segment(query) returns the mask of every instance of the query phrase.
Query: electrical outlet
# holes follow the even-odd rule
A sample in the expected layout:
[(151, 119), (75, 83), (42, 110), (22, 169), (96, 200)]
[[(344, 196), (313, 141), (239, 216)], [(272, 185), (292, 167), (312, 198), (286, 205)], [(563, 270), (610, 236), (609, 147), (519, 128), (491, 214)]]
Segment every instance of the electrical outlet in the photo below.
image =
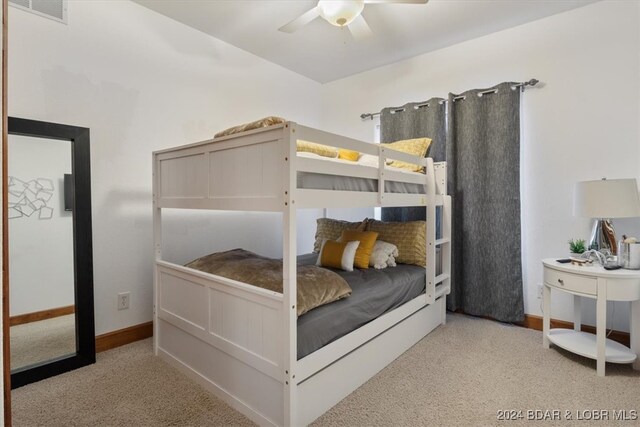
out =
[(542, 284), (538, 284), (537, 287), (537, 299), (542, 299), (543, 297), (543, 286)]
[(116, 296), (118, 297), (117, 302), (118, 310), (122, 310), (129, 309), (130, 299), (130, 292), (122, 292), (124, 293), (120, 293)]

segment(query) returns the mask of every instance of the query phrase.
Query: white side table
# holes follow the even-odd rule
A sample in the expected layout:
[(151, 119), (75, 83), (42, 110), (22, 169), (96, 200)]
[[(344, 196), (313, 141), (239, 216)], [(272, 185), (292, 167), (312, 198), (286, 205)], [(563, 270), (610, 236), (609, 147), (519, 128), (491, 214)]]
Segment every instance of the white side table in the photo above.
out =
[[(597, 360), (597, 376), (605, 376), (605, 362), (620, 363), (634, 363), (634, 369), (640, 370), (640, 362), (637, 357), (640, 352), (640, 271), (623, 269), (613, 270), (606, 270), (598, 264), (586, 267), (558, 263), (553, 259), (544, 259), (543, 312), (543, 346), (548, 349), (550, 342), (564, 349), (583, 356)], [(631, 320), (630, 324), (631, 348), (606, 338), (606, 301), (631, 301)], [(574, 330), (564, 329), (550, 329), (551, 289), (574, 294)], [(596, 299), (596, 335), (581, 331), (581, 297)]]

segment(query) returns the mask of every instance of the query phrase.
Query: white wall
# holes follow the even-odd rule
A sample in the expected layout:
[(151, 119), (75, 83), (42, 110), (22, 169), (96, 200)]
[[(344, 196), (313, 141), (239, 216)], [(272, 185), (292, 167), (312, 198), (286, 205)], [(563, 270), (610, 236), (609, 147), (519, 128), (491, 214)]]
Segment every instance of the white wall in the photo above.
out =
[[(640, 177), (639, 163), (640, 61), (640, 3), (632, 1), (604, 1), (570, 11), (327, 84), (323, 88), (323, 128), (360, 139), (370, 139), (375, 121), (359, 121), (360, 113), (378, 111), (382, 108), (478, 88), (489, 87), (504, 81), (519, 81), (537, 78), (544, 84), (523, 93), (521, 166), (523, 229), (523, 266), (525, 293), (525, 312), (541, 315), (535, 287), (542, 282), (541, 258), (568, 256), (566, 241), (570, 238), (589, 237), (590, 220), (572, 217), (572, 193), (574, 182), (606, 176), (610, 178)], [(554, 299), (552, 316), (569, 320), (571, 316), (571, 301), (567, 296)], [(628, 330), (628, 304), (616, 303), (615, 328)], [(618, 233), (640, 234), (640, 221), (634, 219), (614, 222), (619, 224)], [(593, 304), (584, 308), (586, 322), (595, 322)]]
[[(219, 129), (268, 115), (278, 115), (312, 126), (319, 126), (321, 88), (319, 84), (187, 27), (136, 4), (125, 1), (69, 2), (69, 25), (64, 25), (10, 7), (9, 52), (9, 115), (87, 127), (91, 130), (92, 196), (96, 332), (99, 334), (152, 320), (151, 151), (209, 138)], [(225, 222), (212, 223), (211, 214), (194, 213), (201, 220), (182, 223), (172, 221), (167, 226), (167, 241), (187, 248), (193, 235), (204, 239), (203, 230), (207, 230), (212, 251), (225, 244), (227, 235), (242, 233), (225, 227)], [(259, 251), (266, 246), (261, 242), (280, 239), (278, 219), (267, 215), (257, 237), (242, 242), (249, 249)], [(116, 293), (131, 291), (131, 309), (117, 311)], [(168, 255), (181, 253), (179, 248)]]
[[(246, 249), (273, 258), (282, 258), (282, 215), (278, 213), (238, 212), (231, 213), (200, 211), (186, 211), (171, 209), (163, 209), (163, 259), (180, 264), (184, 264), (211, 252), (240, 248)], [(312, 252), (315, 239), (316, 219), (322, 216), (322, 209), (302, 209), (297, 211), (297, 254), (304, 254)], [(338, 219), (339, 215), (327, 215)]]
[[(9, 219), (10, 289), (10, 316), (74, 305), (73, 214), (64, 210), (64, 174), (72, 173), (71, 158), (71, 142), (67, 141), (10, 135), (8, 143), (8, 175), (26, 182), (40, 178), (49, 179), (53, 185), (52, 196), (47, 202), (46, 207), (53, 209), (51, 219), (41, 219), (38, 210), (29, 215)], [(9, 185), (9, 203), (20, 202), (23, 196), (10, 194), (19, 190), (16, 185)]]

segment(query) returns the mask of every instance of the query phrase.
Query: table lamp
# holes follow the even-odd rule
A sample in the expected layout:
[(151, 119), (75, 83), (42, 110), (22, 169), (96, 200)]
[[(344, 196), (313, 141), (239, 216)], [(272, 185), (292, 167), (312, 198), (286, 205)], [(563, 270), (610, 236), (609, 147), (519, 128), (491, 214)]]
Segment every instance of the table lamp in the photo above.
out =
[(601, 180), (577, 182), (574, 193), (574, 216), (589, 217), (595, 219), (588, 249), (594, 249), (600, 251), (609, 250), (612, 255), (617, 255), (617, 242), (614, 229), (609, 219), (613, 218), (634, 217), (640, 216), (640, 198), (637, 186), (636, 179), (615, 179), (609, 180), (605, 178)]

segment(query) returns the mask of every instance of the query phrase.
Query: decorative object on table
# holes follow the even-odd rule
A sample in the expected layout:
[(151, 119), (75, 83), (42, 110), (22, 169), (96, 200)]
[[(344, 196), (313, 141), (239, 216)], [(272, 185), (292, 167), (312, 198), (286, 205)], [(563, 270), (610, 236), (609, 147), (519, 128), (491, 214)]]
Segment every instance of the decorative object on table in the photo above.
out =
[(628, 237), (623, 234), (623, 238), (618, 245), (618, 265), (623, 268), (628, 269), (636, 270), (640, 269), (640, 244), (635, 237)]
[(613, 255), (617, 255), (617, 242), (614, 229), (609, 219), (613, 218), (634, 217), (640, 216), (640, 199), (638, 192), (637, 184), (635, 179), (616, 179), (610, 180), (603, 178), (602, 180), (578, 182), (575, 187), (574, 196), (574, 216), (578, 216), (594, 218), (595, 220), (588, 248), (600, 251), (608, 250)]
[(593, 264), (593, 260), (589, 258), (578, 258), (574, 257), (570, 258), (571, 265), (582, 266), (590, 266)]
[(601, 265), (603, 267), (608, 269), (612, 269), (618, 267), (618, 261), (617, 256), (611, 254), (608, 250), (600, 251), (591, 249), (584, 251), (580, 256), (570, 258), (572, 264), (577, 265), (593, 265), (594, 261)]
[(572, 255), (572, 256), (579, 255), (585, 252), (586, 250), (586, 241), (583, 239), (570, 239), (568, 242), (570, 251)]

